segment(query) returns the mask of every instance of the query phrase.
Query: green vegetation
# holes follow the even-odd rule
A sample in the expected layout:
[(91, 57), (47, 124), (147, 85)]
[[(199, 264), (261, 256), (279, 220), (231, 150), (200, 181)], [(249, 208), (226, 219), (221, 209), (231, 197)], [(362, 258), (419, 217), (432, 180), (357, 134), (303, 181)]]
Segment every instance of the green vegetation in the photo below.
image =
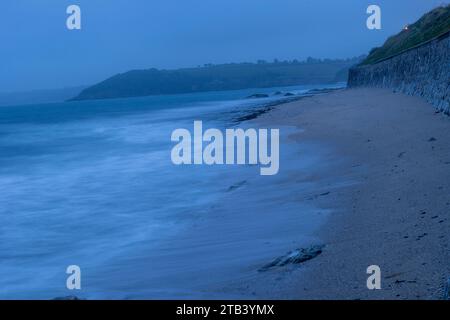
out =
[(418, 21), (411, 25), (410, 25), (398, 34), (389, 38), (382, 47), (372, 49), (369, 55), (361, 64), (371, 64), (392, 56), (410, 48), (414, 47), (449, 31), (450, 31), (450, 5), (439, 7), (421, 17)]
[(156, 69), (140, 70), (135, 70), (116, 75), (84, 90), (73, 100), (99, 99), (168, 94), (189, 93), (193, 92), (231, 90), (250, 88), (258, 88), (307, 84), (330, 83), (347, 80), (348, 69), (361, 61), (361, 57), (352, 59), (338, 60), (323, 59), (325, 60), (309, 58), (304, 61), (280, 61), (268, 62), (260, 60), (256, 63), (235, 63), (215, 65), (208, 64), (201, 67), (172, 70), (160, 70)]

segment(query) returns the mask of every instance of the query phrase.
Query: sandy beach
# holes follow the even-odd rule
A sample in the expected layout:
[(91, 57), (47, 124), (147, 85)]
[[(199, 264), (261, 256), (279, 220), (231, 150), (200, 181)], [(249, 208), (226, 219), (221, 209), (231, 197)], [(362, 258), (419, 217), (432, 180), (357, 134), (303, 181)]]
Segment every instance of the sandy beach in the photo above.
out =
[[(260, 126), (294, 126), (302, 130), (289, 136), (297, 142), (320, 145), (329, 151), (322, 161), (327, 162), (324, 170), (304, 176), (304, 181), (318, 183), (320, 187), (311, 194), (298, 194), (298, 201), (332, 211), (326, 222), (316, 234), (325, 245), (322, 253), (313, 259), (299, 265), (276, 268), (260, 274), (240, 285), (243, 291), (251, 292), (255, 298), (308, 299), (442, 299), (446, 282), (450, 274), (449, 230), (450, 188), (450, 151), (449, 138), (450, 119), (419, 98), (381, 89), (351, 89), (315, 96), (279, 106), (255, 120)], [(368, 290), (366, 286), (367, 275), (366, 270), (369, 265), (378, 265), (381, 269), (381, 290)], [(293, 179), (290, 183), (306, 182)], [(343, 180), (349, 183), (336, 183)]]

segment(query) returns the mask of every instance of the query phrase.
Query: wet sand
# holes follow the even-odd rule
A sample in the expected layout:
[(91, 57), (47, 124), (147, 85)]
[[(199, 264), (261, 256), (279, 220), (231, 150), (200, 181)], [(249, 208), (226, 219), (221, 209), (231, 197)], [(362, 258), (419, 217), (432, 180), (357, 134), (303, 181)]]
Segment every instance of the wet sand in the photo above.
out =
[[(321, 186), (314, 193), (298, 194), (298, 201), (332, 212), (317, 234), (325, 246), (321, 254), (306, 262), (279, 267), (257, 274), (251, 279), (247, 279), (239, 284), (240, 292), (257, 298), (300, 299), (443, 299), (446, 280), (450, 277), (450, 117), (439, 113), (422, 99), (380, 89), (355, 89), (339, 91), (307, 98), (279, 106), (255, 120), (261, 126), (295, 126), (302, 130), (289, 136), (296, 142), (319, 145), (330, 151), (321, 160), (325, 165), (323, 171), (304, 175), (301, 181), (292, 179), (291, 184), (310, 182)], [(366, 284), (367, 277), (366, 268), (371, 265), (378, 265), (381, 269), (381, 290), (368, 290)]]

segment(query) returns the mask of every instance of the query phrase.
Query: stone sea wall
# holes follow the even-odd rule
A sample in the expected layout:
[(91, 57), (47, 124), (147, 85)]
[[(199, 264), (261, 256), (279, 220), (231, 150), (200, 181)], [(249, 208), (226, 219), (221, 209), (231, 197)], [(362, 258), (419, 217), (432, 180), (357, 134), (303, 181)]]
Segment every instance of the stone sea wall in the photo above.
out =
[(410, 49), (392, 57), (385, 59), (374, 64), (354, 67), (350, 69), (348, 83), (349, 88), (362, 87), (375, 87), (388, 88), (411, 95), (423, 97), (440, 111), (450, 114), (450, 32), (447, 33), (426, 43)]

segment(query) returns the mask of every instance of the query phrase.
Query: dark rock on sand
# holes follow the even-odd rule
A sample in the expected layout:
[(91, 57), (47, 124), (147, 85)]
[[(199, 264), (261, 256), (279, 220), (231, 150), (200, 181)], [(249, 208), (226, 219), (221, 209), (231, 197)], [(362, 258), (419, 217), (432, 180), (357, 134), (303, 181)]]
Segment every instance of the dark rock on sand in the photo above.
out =
[(230, 186), (227, 190), (227, 192), (230, 192), (235, 190), (241, 187), (247, 183), (247, 182), (248, 181), (245, 180), (241, 181), (235, 184)]
[(330, 191), (322, 193), (321, 194), (317, 194), (306, 199), (309, 200), (313, 200), (319, 198), (317, 197), (325, 196), (329, 195), (331, 193)]
[(84, 299), (78, 298), (77, 296), (71, 295), (70, 296), (58, 297), (57, 297), (52, 300), (86, 300)]
[(296, 250), (290, 252), (286, 255), (280, 257), (268, 264), (259, 269), (259, 271), (266, 271), (274, 267), (280, 267), (285, 266), (289, 264), (300, 264), (316, 257), (321, 254), (324, 247), (324, 245), (314, 245), (307, 248), (296, 249)]

